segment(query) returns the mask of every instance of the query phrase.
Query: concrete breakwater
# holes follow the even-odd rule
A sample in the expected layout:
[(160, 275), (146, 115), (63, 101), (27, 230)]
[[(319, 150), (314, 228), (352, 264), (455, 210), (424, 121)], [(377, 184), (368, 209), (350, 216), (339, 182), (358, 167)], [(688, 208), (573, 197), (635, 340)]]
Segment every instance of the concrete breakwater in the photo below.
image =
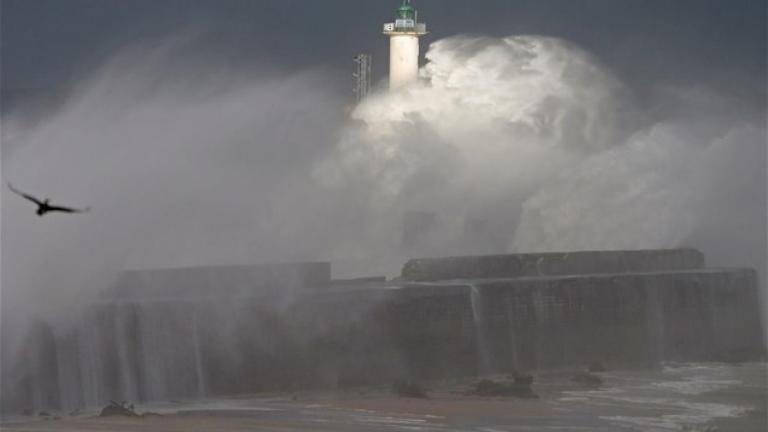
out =
[(33, 326), (10, 381), (3, 382), (3, 411), (69, 410), (123, 400), (140, 402), (200, 398), (267, 391), (387, 384), (400, 379), (432, 379), (575, 366), (601, 361), (612, 367), (645, 367), (664, 361), (710, 361), (759, 359), (763, 354), (756, 272), (748, 269), (713, 269), (704, 267), (704, 257), (696, 250), (662, 250), (510, 255), (409, 260), (398, 280), (365, 279), (333, 282), (329, 263), (315, 263), (160, 270), (127, 272), (95, 302), (88, 306), (76, 328), (62, 332), (41, 321)]

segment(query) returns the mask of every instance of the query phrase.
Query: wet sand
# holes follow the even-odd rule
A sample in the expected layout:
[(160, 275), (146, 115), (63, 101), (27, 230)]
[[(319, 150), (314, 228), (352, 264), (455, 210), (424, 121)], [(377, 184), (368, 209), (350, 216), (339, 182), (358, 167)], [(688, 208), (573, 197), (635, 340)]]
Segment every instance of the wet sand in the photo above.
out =
[(549, 405), (538, 400), (526, 400), (511, 398), (482, 398), (454, 397), (439, 395), (428, 399), (411, 399), (386, 397), (367, 399), (334, 401), (331, 406), (338, 409), (357, 410), (398, 415), (411, 415), (459, 420), (478, 417), (485, 418), (492, 417), (496, 418), (507, 417), (513, 418), (522, 417), (540, 417), (556, 415), (556, 410)]
[(249, 407), (185, 409), (159, 417), (133, 418), (100, 418), (94, 416), (53, 420), (37, 420), (4, 426), (1, 430), (11, 432), (99, 432), (104, 431), (127, 432), (141, 431), (154, 432), (170, 432), (313, 431), (317, 432), (346, 431), (377, 431), (381, 430), (442, 431), (474, 430), (475, 426), (490, 422), (494, 424), (514, 424), (525, 418), (529, 420), (558, 415), (551, 407), (539, 400), (521, 400), (512, 398), (486, 399), (448, 395), (436, 395), (429, 399), (409, 399), (381, 395), (355, 399), (348, 398), (307, 401), (276, 400), (259, 402)]
[(145, 432), (196, 432), (209, 431), (232, 432), (259, 431), (292, 431), (284, 425), (274, 427), (257, 420), (203, 416), (197, 417), (171, 415), (164, 417), (138, 419), (118, 418), (103, 419), (99, 418), (86, 418), (39, 421), (29, 423), (3, 426), (2, 431), (35, 432), (51, 431), (62, 432)]
[(5, 425), (1, 430), (11, 432), (99, 432), (104, 431), (127, 432), (141, 431), (152, 432), (168, 432), (313, 431), (317, 432), (346, 431), (454, 431), (475, 430), (483, 425), (511, 425), (534, 422), (538, 424), (538, 419), (555, 418), (560, 415), (553, 405), (542, 399), (486, 398), (461, 394), (470, 387), (474, 380), (458, 383), (444, 384), (446, 388), (430, 392), (430, 399), (402, 398), (394, 396), (386, 389), (371, 389), (339, 393), (310, 393), (299, 395), (276, 395), (270, 398), (241, 398), (215, 402), (186, 405), (157, 407), (162, 416), (150, 416), (143, 418), (100, 418), (93, 415), (55, 420), (34, 420)]

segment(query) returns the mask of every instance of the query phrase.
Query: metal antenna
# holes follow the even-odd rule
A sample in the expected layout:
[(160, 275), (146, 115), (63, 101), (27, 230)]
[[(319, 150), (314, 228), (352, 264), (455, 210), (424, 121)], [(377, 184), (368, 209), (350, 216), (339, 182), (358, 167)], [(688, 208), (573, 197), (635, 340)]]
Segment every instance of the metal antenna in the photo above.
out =
[(359, 102), (365, 98), (370, 92), (373, 79), (372, 74), (372, 59), (371, 55), (362, 53), (354, 57), (354, 61), (356, 64), (356, 70), (353, 76), (355, 79), (354, 93), (355, 93), (357, 102)]

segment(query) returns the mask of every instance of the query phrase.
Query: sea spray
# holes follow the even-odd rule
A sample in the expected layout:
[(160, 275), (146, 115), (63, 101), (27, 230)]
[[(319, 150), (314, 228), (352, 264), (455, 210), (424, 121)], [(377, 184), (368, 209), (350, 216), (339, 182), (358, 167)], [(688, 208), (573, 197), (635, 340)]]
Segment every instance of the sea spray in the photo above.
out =
[(490, 374), (494, 372), (492, 364), (492, 354), (487, 333), (487, 324), (485, 310), (483, 303), (483, 296), (478, 286), (474, 285), (470, 285), (470, 301), (472, 312), (475, 334), (478, 368), (478, 375), (482, 376)]

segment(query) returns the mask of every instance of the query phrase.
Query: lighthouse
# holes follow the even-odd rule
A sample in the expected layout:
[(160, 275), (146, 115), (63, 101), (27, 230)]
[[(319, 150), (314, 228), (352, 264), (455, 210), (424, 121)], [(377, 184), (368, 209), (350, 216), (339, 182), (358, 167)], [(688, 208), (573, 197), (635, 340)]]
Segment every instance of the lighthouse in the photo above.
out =
[(390, 37), (390, 88), (396, 88), (418, 79), (419, 59), (419, 38), (427, 33), (426, 24), (418, 22), (418, 13), (412, 5), (410, 0), (402, 0), (401, 6), (396, 10), (394, 22), (384, 24), (383, 33)]

